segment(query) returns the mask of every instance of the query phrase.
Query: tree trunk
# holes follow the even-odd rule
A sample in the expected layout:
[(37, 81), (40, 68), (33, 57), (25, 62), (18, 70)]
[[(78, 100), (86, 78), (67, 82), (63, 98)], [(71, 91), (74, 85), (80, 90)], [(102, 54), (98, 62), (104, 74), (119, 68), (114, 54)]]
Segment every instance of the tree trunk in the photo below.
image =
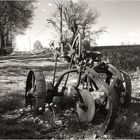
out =
[(0, 44), (0, 54), (3, 55), (4, 55), (5, 45), (4, 35), (1, 34), (0, 37), (1, 38), (0, 41), (1, 39)]
[(1, 49), (1, 41), (2, 43), (1, 34), (0, 36), (0, 51)]

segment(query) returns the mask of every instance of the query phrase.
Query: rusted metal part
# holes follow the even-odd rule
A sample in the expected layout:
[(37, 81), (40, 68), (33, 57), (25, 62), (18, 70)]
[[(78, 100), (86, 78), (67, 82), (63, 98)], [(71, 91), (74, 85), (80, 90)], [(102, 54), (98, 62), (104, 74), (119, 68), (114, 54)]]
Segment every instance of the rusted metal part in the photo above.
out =
[(113, 75), (113, 77), (118, 77), (116, 78), (121, 79), (122, 77), (120, 71), (121, 70), (119, 70), (111, 64), (108, 64), (108, 69)]
[(53, 86), (55, 82), (55, 80), (56, 70), (57, 66), (58, 54), (56, 54), (55, 59), (55, 63), (53, 76)]
[[(110, 70), (113, 74), (113, 77), (117, 78), (119, 80), (115, 83), (118, 83), (119, 81), (119, 85), (116, 87), (116, 91), (117, 89), (119, 93), (118, 92), (121, 101), (120, 101), (123, 107), (129, 108), (128, 107), (130, 106), (131, 98), (132, 88), (130, 76), (125, 72), (121, 70), (119, 70), (112, 65), (113, 64), (108, 64), (109, 68), (109, 72)], [(124, 88), (124, 91), (121, 89)]]
[(26, 106), (31, 105), (29, 106), (33, 106), (31, 107), (34, 108), (37, 113), (40, 109), (41, 110), (43, 111), (45, 103), (46, 103), (46, 87), (45, 78), (41, 70), (37, 69), (36, 70), (32, 71), (34, 70), (30, 70), (28, 75), (27, 77), (26, 86), (26, 90), (25, 94), (26, 98), (25, 97)]
[[(131, 80), (129, 76), (124, 71), (120, 71), (111, 64), (106, 63), (101, 61), (101, 54), (96, 52), (92, 52), (82, 51), (81, 42), (81, 36), (79, 31), (73, 42), (71, 48), (71, 57), (70, 61), (69, 69), (63, 72), (63, 73), (60, 77), (56, 83), (55, 78), (57, 63), (57, 55), (56, 57), (54, 71), (53, 79), (52, 83), (50, 82), (45, 82), (45, 78), (43, 74), (40, 70), (30, 71), (27, 77), (26, 86), (25, 96), (26, 102), (26, 106), (30, 105), (34, 107), (37, 112), (40, 108), (45, 109), (45, 103), (51, 104), (54, 96), (63, 96), (67, 88), (67, 84), (69, 76), (69, 74), (73, 73), (77, 73), (78, 76), (76, 85), (71, 87), (71, 93), (72, 97), (74, 97), (77, 102), (77, 112), (79, 116), (80, 121), (91, 122), (95, 115), (96, 116), (95, 112), (99, 113), (97, 109), (105, 111), (105, 117), (100, 128), (96, 131), (98, 135), (103, 135), (106, 131), (112, 127), (117, 115), (118, 110), (123, 106), (125, 107), (129, 107), (131, 96), (132, 89), (131, 84)], [(102, 97), (96, 98), (95, 95), (98, 92), (103, 92), (104, 95)], [(66, 76), (65, 82), (60, 91), (58, 92), (61, 83), (64, 79), (64, 76)], [(78, 69), (72, 69), (73, 63), (79, 67)], [(99, 64), (95, 66), (95, 62)], [(122, 98), (124, 101), (123, 103), (121, 100)], [(101, 111), (100, 113), (102, 114), (104, 115)], [(103, 75), (106, 74), (106, 77)]]
[(86, 112), (88, 109), (88, 107), (85, 103), (83, 98), (81, 94), (81, 90), (76, 87), (77, 86), (72, 86), (70, 90), (71, 91), (71, 95), (75, 101), (76, 102), (78, 102), (79, 106), (82, 110)]
[(76, 105), (77, 109), (77, 111), (79, 118), (81, 122), (87, 122), (88, 123), (92, 121), (95, 114), (95, 103), (94, 98), (90, 92), (86, 89), (83, 89), (80, 93), (81, 97), (82, 96), (84, 103), (87, 107), (87, 110), (86, 111), (81, 108), (81, 103), (79, 100)]
[[(98, 104), (100, 109), (101, 105), (107, 113), (100, 129), (98, 130), (97, 131), (98, 135), (103, 135), (106, 131), (112, 127), (115, 120), (117, 116), (117, 111), (119, 110), (121, 102), (121, 96), (124, 100), (124, 106), (129, 107), (129, 105), (131, 98), (131, 80), (128, 75), (124, 72), (119, 70), (112, 65), (110, 64), (106, 64), (102, 63), (96, 67), (86, 66), (86, 62), (85, 64), (84, 61), (79, 61), (80, 68), (76, 69), (71, 69), (74, 55), (72, 56), (70, 67), (69, 65), (69, 70), (64, 71), (63, 73), (55, 84), (56, 63), (55, 64), (53, 83), (49, 82), (45, 83), (45, 79), (43, 74), (40, 70), (34, 71), (30, 71), (27, 78), (26, 85), (26, 92), (25, 96), (27, 103), (26, 102), (27, 106), (29, 101), (26, 99), (30, 99), (30, 95), (34, 95), (35, 99), (35, 105), (34, 105), (36, 110), (39, 110), (39, 108), (43, 108), (45, 104), (46, 103), (50, 104), (52, 101), (54, 96), (63, 96), (66, 88), (67, 87), (67, 83), (69, 76), (70, 73), (77, 73), (78, 77), (77, 82), (74, 87), (71, 88), (72, 96), (76, 97), (77, 105), (77, 111), (79, 115), (80, 121), (84, 121), (89, 122), (94, 118), (97, 103), (92, 92), (98, 91), (100, 92), (104, 92), (104, 96), (103, 102), (99, 102)], [(58, 89), (65, 75), (67, 76), (64, 85), (61, 90), (62, 91), (58, 92)], [(104, 79), (101, 77), (101, 73), (102, 73), (106, 74), (108, 79)], [(86, 85), (86, 89), (82, 88), (83, 89), (78, 89), (81, 88), (82, 80), (85, 85)], [(104, 68), (101, 67), (104, 66)]]
[(45, 100), (46, 96), (46, 87), (45, 78), (41, 70), (36, 70), (35, 72), (34, 70), (36, 82), (36, 90), (35, 95), (36, 93), (36, 101), (35, 108), (38, 109), (44, 106), (45, 104), (45, 102), (46, 98)]
[(28, 105), (33, 106), (34, 104), (34, 98), (33, 94), (34, 90), (33, 90), (35, 87), (35, 76), (33, 71), (31, 69), (28, 74), (26, 82), (25, 97), (25, 102), (26, 108)]
[(87, 67), (86, 66), (86, 70), (85, 72), (90, 78), (91, 79), (95, 82), (100, 90), (101, 92), (102, 90), (105, 94), (107, 98), (107, 101), (106, 108), (108, 108), (108, 113), (102, 126), (101, 129), (99, 129), (97, 133), (100, 135), (101, 135), (111, 127), (112, 124), (113, 126), (113, 123), (117, 115), (117, 112), (119, 108), (119, 98), (115, 90), (112, 86), (109, 85), (105, 82), (103, 80), (97, 72), (91, 68)]
[[(45, 79), (43, 73), (41, 71), (37, 70), (33, 71), (31, 70), (28, 75), (27, 78), (26, 87), (25, 98), (26, 102), (28, 102), (29, 99), (30, 101), (30, 103), (26, 103), (27, 104), (33, 106), (33, 102), (31, 102), (32, 98), (33, 97), (35, 103), (34, 104), (36, 109), (39, 108), (44, 107), (42, 106), (46, 103), (51, 103), (53, 99), (54, 96), (62, 96), (64, 95), (62, 91), (58, 92), (58, 87), (59, 87), (62, 80), (63, 80), (64, 76), (70, 73), (74, 73), (72, 72), (78, 73), (78, 69), (72, 69), (65, 71), (60, 77), (58, 80), (58, 81), (54, 87), (53, 84), (49, 82), (45, 83)], [(27, 97), (27, 93), (32, 93), (28, 96)], [(35, 90), (34, 91), (34, 92), (31, 91)], [(30, 96), (31, 95), (33, 96)]]
[(76, 72), (74, 73), (78, 73), (78, 69), (69, 69), (71, 70), (67, 70), (63, 72), (63, 73), (58, 80), (55, 86), (54, 85), (54, 89), (56, 89), (57, 90), (61, 82), (66, 74), (72, 73)]
[(123, 82), (123, 83), (125, 87), (125, 92), (123, 93), (124, 97), (124, 106), (128, 108), (130, 106), (131, 100), (132, 89), (131, 80), (129, 76), (128, 76), (126, 72), (122, 71), (121, 72), (123, 75), (123, 79), (124, 77)]
[(95, 82), (99, 89), (105, 92), (105, 93), (108, 97), (110, 93), (108, 92), (113, 89), (105, 82), (103, 80), (97, 72), (93, 69), (89, 67), (86, 67), (86, 72), (85, 70), (86, 76), (87, 74), (90, 78), (91, 79)]
[[(71, 61), (69, 67), (70, 70), (71, 68), (73, 63), (74, 55), (72, 55)], [(66, 87), (69, 76), (69, 73), (68, 73), (65, 81), (64, 88)]]
[(110, 85), (110, 82), (113, 75), (114, 74), (107, 69), (109, 69), (108, 65), (104, 62), (100, 63), (96, 66), (92, 68), (98, 73), (102, 73), (106, 74), (106, 80), (105, 78), (106, 83)]

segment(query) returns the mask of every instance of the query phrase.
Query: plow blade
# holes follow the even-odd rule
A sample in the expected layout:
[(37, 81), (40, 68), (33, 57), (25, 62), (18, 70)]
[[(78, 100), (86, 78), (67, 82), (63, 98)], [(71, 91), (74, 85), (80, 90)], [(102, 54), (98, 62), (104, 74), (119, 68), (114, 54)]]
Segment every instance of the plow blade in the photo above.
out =
[(85, 111), (79, 107), (79, 103), (77, 102), (76, 108), (77, 106), (77, 111), (79, 118), (81, 122), (87, 122), (87, 123), (92, 121), (93, 118), (95, 113), (95, 103), (94, 99), (92, 95), (87, 89), (83, 89), (80, 93), (86, 106), (88, 107), (87, 111)]
[(86, 73), (90, 78), (91, 79), (96, 83), (100, 91), (104, 92), (107, 97), (107, 103), (105, 108), (106, 108), (108, 112), (100, 130), (99, 129), (99, 134), (101, 131), (102, 135), (104, 132), (112, 127), (115, 120), (117, 116), (117, 112), (119, 108), (119, 97), (116, 92), (114, 88), (113, 87), (113, 86), (108, 85), (100, 76), (96, 71), (91, 68), (87, 67), (86, 71), (87, 69)]

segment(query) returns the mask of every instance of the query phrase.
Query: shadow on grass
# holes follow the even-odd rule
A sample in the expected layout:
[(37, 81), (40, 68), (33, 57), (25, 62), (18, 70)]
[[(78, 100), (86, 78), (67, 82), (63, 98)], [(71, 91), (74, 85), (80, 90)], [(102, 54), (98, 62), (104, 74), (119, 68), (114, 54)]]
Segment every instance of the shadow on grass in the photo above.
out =
[(38, 127), (38, 124), (37, 124), (32, 121), (28, 121), (28, 125), (27, 123), (22, 123), (24, 122), (21, 123), (19, 118), (14, 119), (10, 118), (12, 119), (1, 119), (0, 122), (0, 139), (34, 139), (46, 138), (48, 139), (53, 137), (50, 137), (46, 132), (46, 134), (44, 137), (39, 130), (38, 132), (39, 125)]
[(128, 112), (125, 114), (120, 115), (117, 119), (115, 123), (114, 128), (112, 134), (113, 136), (111, 137), (116, 138), (120, 139), (118, 138), (133, 139), (131, 138), (136, 139), (140, 139), (140, 104), (138, 103), (132, 103)]
[(6, 112), (14, 110), (20, 108), (24, 106), (24, 95), (21, 93), (10, 93), (6, 95), (0, 97), (0, 114), (6, 113)]
[(0, 101), (0, 139), (6, 138), (10, 139), (15, 138), (13, 139), (26, 138), (39, 138), (38, 133), (35, 131), (37, 127), (38, 128), (37, 124), (36, 124), (32, 121), (28, 121), (28, 123), (26, 122), (22, 123), (21, 120), (21, 114), (19, 110), (24, 107), (24, 95), (19, 93), (11, 93), (5, 96), (1, 96)]
[[(31, 114), (22, 114), (18, 109), (23, 108), (24, 104), (24, 95), (19, 93), (11, 93), (3, 97), (1, 97), (0, 102), (0, 139), (6, 138), (15, 139), (31, 139), (29, 138), (36, 139), (49, 139), (53, 138), (60, 139), (67, 139), (71, 138), (78, 139), (83, 139), (89, 137), (91, 139), (96, 129), (96, 126), (89, 126), (83, 125), (83, 127), (80, 125), (76, 114), (72, 114), (70, 113), (66, 114), (64, 111), (63, 115), (58, 119), (62, 120), (63, 124), (57, 128), (45, 126), (44, 125), (45, 120), (41, 119), (40, 122), (43, 121), (42, 125), (40, 123), (35, 121), (36, 117)], [(138, 130), (136, 124), (140, 124), (140, 104), (131, 104), (129, 111), (124, 114), (120, 114), (115, 123), (111, 136), (112, 139), (118, 138), (119, 140), (120, 138), (131, 139), (140, 138), (140, 130)]]
[[(8, 94), (0, 97), (0, 139), (41, 139), (45, 138), (46, 139), (50, 139), (54, 137), (54, 134), (51, 134), (56, 132), (55, 128), (49, 126), (45, 127), (43, 118), (39, 120), (39, 116), (33, 116), (30, 112), (26, 111), (28, 112), (20, 111), (25, 109), (24, 106), (24, 95), (20, 93), (10, 93)], [(35, 119), (38, 118), (37, 120)]]
[[(0, 73), (0, 76), (4, 76), (2, 75), (8, 76), (12, 76), (10, 75), (17, 76), (27, 76), (29, 70), (39, 69), (46, 73), (47, 72), (53, 71), (54, 69), (54, 65), (50, 65), (46, 66), (17, 66), (19, 67), (15, 66), (8, 66), (0, 67), (0, 69), (5, 69), (6, 71), (7, 72)], [(63, 65), (59, 65), (57, 68), (57, 71), (62, 71), (63, 69), (63, 71), (67, 69), (68, 69), (68, 64), (61, 64)]]

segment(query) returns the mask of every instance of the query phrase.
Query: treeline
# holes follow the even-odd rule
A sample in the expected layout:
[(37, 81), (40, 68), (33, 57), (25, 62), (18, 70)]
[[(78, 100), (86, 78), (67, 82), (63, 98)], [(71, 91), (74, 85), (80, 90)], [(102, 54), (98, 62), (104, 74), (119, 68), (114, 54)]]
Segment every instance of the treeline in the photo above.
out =
[(133, 72), (131, 71), (136, 71), (137, 67), (139, 67), (140, 65), (140, 51), (131, 51), (125, 50), (127, 51), (122, 51), (107, 53), (104, 54), (105, 58), (108, 58), (111, 63), (118, 68), (123, 70)]
[(35, 0), (29, 1), (25, 0), (19, 1), (13, 1), (4, 0), (0, 1), (0, 54), (3, 55), (8, 51), (12, 50), (13, 48), (13, 42), (16, 35), (20, 34), (24, 34), (25, 29), (27, 29), (32, 22), (33, 14), (34, 16), (33, 12), (35, 8), (34, 4)]
[(132, 72), (136, 71), (139, 66), (140, 68), (140, 45), (135, 44), (133, 45), (126, 45), (110, 46), (101, 46), (93, 47), (92, 45), (91, 50), (94, 51), (98, 51), (102, 52), (104, 59), (108, 59), (110, 63), (111, 63), (118, 68), (126, 71)]

